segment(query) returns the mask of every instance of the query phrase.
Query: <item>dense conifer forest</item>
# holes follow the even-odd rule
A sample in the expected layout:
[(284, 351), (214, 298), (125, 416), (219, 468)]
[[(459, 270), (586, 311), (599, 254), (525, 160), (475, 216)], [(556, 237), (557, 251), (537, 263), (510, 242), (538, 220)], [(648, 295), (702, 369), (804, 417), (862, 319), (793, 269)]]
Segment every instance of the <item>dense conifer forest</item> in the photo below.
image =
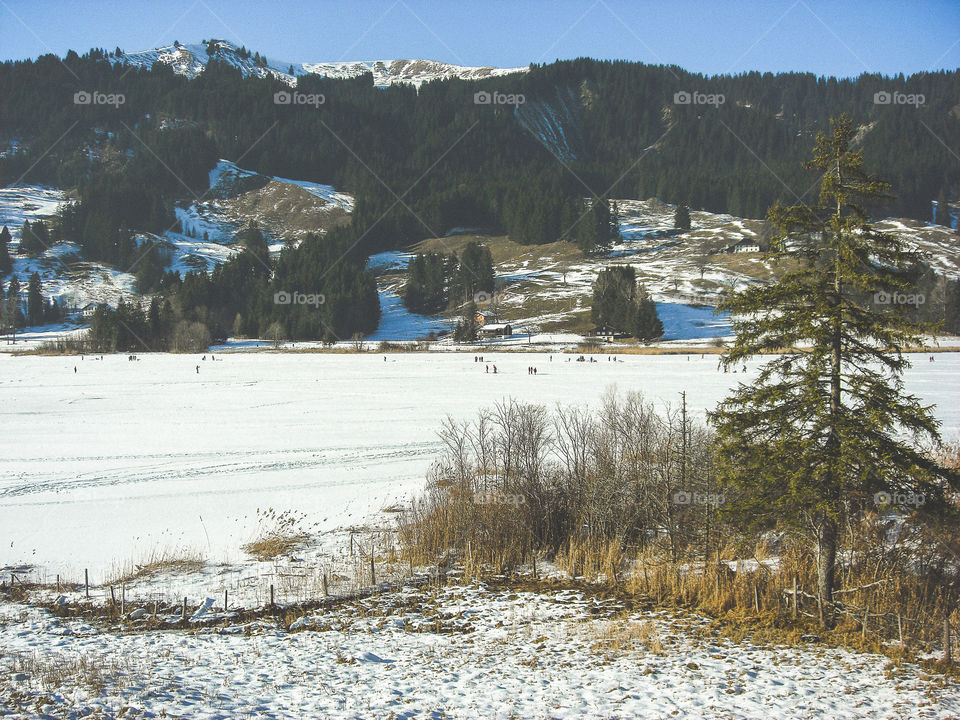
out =
[[(273, 94), (291, 89), (279, 80), (252, 78), (213, 58), (198, 79), (187, 80), (160, 63), (148, 71), (109, 62), (111, 53), (94, 49), (88, 53), (0, 64), (0, 139), (17, 139), (19, 150), (0, 158), (0, 183), (43, 183), (76, 190), (76, 199), (45, 229), (50, 243), (74, 240), (87, 258), (124, 268), (135, 265), (142, 289), (161, 292), (175, 321), (203, 323), (216, 338), (236, 329), (262, 336), (277, 325), (290, 338), (345, 338), (375, 329), (379, 316), (375, 283), (363, 268), (367, 255), (467, 226), (505, 234), (526, 245), (569, 239), (589, 253), (609, 242), (616, 213), (610, 197), (654, 197), (695, 208), (759, 219), (773, 203), (799, 203), (809, 182), (801, 167), (817, 132), (826, 128), (830, 117), (846, 111), (861, 129), (856, 141), (875, 170), (889, 179), (897, 197), (871, 212), (928, 220), (933, 199), (958, 195), (960, 168), (948, 147), (960, 147), (956, 91), (960, 72), (937, 72), (890, 78), (873, 75), (841, 80), (798, 73), (704, 77), (672, 67), (582, 59), (531, 66), (529, 72), (479, 81), (445, 80), (414, 87), (374, 88), (370, 74), (347, 80), (300, 76), (296, 92), (323, 95), (320, 105), (276, 104)], [(165, 272), (161, 249), (135, 245), (135, 231), (162, 233), (174, 224), (173, 203), (193, 200), (207, 190), (207, 173), (220, 157), (265, 174), (328, 183), (357, 197), (350, 224), (286, 251), (273, 263), (256, 237), (239, 256), (212, 273), (180, 278)], [(450, 304), (449, 290), (436, 294), (436, 277), (452, 278), (451, 260), (424, 258), (422, 284), (407, 297), (409, 307), (426, 310)], [(319, 319), (307, 306), (277, 313), (271, 294), (288, 287), (305, 287), (326, 297)], [(121, 104), (75, 104), (75, 92), (122, 94)], [(877, 92), (922, 94), (923, 104), (876, 104)], [(515, 105), (476, 104), (475, 92), (510, 93), (524, 101)], [(724, 98), (710, 105), (696, 102), (696, 97)]]

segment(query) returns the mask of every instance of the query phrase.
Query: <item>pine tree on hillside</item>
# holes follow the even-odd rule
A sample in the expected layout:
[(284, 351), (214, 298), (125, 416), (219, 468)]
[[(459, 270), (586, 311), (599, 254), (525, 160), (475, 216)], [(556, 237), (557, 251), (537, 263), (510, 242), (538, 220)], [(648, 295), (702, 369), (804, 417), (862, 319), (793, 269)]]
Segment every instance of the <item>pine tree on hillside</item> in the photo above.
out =
[(636, 274), (633, 267), (624, 265), (616, 265), (600, 271), (593, 285), (593, 299), (591, 309), (591, 320), (599, 329), (633, 333), (636, 326), (635, 300), (636, 292)]
[(4, 276), (11, 272), (13, 266), (12, 259), (9, 253), (9, 244), (11, 241), (11, 234), (5, 225), (0, 230), (0, 277)]
[(20, 252), (30, 256), (37, 256), (41, 254), (50, 247), (51, 243), (48, 230), (46, 225), (43, 221), (38, 220), (31, 224), (30, 222), (25, 220), (21, 232)]
[(454, 340), (457, 342), (472, 342), (477, 340), (479, 332), (479, 328), (476, 317), (477, 315), (477, 307), (474, 301), (470, 300), (463, 307), (460, 319), (457, 323), (454, 333)]
[(634, 305), (634, 324), (632, 330), (633, 336), (642, 342), (648, 342), (662, 337), (664, 333), (663, 324), (659, 318), (655, 304), (642, 284), (637, 289)]
[(30, 277), (28, 284), (27, 297), (27, 323), (31, 326), (40, 325), (43, 323), (45, 311), (45, 301), (42, 292), (41, 279), (38, 273), (34, 272)]
[(24, 327), (25, 319), (22, 312), (21, 285), (17, 276), (13, 275), (7, 287), (6, 302), (6, 315), (4, 323), (6, 327), (11, 328)]
[(680, 204), (676, 207), (674, 219), (674, 229), (685, 231), (689, 231), (691, 227), (691, 222), (688, 205)]
[(609, 230), (609, 236), (613, 241), (621, 237), (620, 224), (620, 214), (618, 204), (614, 201), (610, 207)]
[(856, 131), (850, 119), (842, 115), (818, 136), (810, 168), (824, 175), (816, 205), (773, 206), (767, 216), (777, 229), (773, 244), (780, 253), (793, 253), (799, 265), (772, 284), (752, 286), (729, 296), (719, 308), (731, 313), (737, 340), (723, 358), (725, 367), (739, 367), (747, 359), (768, 351), (787, 350), (765, 364), (754, 383), (741, 385), (709, 415), (718, 432), (719, 451), (725, 478), (740, 496), (728, 509), (757, 524), (801, 531), (812, 543), (817, 565), (818, 598), (824, 624), (831, 626), (839, 532), (874, 507), (875, 498), (914, 492), (924, 494), (926, 511), (942, 506), (946, 480), (956, 484), (958, 480), (903, 438), (916, 436), (938, 444), (938, 423), (917, 398), (904, 392), (901, 375), (908, 364), (902, 350), (919, 343), (924, 327), (907, 320), (894, 304), (882, 304), (895, 293), (911, 293), (911, 267), (920, 259), (895, 235), (879, 232), (870, 225), (864, 207), (890, 199), (889, 185), (864, 173), (861, 154), (849, 149)]
[(950, 211), (949, 202), (945, 191), (942, 187), (938, 195), (936, 211), (936, 223), (946, 227), (951, 227), (952, 219)]

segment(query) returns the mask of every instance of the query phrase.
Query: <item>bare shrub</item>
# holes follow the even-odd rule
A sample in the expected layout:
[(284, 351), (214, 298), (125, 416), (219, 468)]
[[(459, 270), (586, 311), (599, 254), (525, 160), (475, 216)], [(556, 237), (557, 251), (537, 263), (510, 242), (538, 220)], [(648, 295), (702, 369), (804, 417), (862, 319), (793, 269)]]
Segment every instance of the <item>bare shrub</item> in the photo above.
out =
[(211, 343), (211, 335), (206, 325), (200, 322), (181, 320), (174, 328), (170, 338), (170, 348), (171, 352), (190, 353), (202, 352), (208, 349)]

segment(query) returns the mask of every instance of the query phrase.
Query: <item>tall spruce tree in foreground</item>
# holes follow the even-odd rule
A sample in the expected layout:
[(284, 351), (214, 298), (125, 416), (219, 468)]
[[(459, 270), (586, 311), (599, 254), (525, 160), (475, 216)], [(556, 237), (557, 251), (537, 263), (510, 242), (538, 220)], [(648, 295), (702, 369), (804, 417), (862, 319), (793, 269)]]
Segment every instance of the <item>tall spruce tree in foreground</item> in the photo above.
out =
[(824, 623), (830, 626), (839, 530), (875, 505), (876, 498), (924, 497), (926, 510), (943, 502), (947, 471), (940, 468), (917, 446), (924, 441), (939, 445), (938, 423), (916, 397), (904, 392), (901, 376), (908, 363), (902, 350), (919, 343), (924, 327), (905, 319), (894, 304), (883, 304), (895, 294), (911, 292), (911, 267), (920, 259), (894, 235), (876, 231), (869, 223), (865, 207), (890, 199), (889, 185), (864, 173), (861, 154), (850, 149), (856, 129), (845, 115), (831, 122), (831, 132), (819, 134), (810, 168), (824, 174), (816, 205), (773, 206), (767, 217), (777, 230), (773, 242), (779, 253), (793, 255), (800, 263), (776, 282), (733, 293), (719, 308), (732, 313), (736, 341), (721, 362), (735, 368), (760, 352), (786, 350), (763, 366), (758, 379), (748, 386), (741, 384), (710, 416), (718, 432), (719, 451), (726, 481), (738, 491), (739, 500), (728, 510), (757, 525), (801, 531), (812, 543), (817, 563), (818, 598)]

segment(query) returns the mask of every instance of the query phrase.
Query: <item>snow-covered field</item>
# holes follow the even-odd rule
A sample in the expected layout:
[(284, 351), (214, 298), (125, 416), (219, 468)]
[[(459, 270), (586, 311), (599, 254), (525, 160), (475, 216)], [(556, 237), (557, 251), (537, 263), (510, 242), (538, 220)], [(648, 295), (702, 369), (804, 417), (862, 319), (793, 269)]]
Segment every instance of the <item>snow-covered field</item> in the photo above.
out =
[[(0, 498), (5, 542), (0, 543), (0, 564), (32, 563), (75, 578), (87, 567), (98, 580), (112, 565), (147, 554), (154, 548), (186, 546), (198, 549), (211, 560), (237, 560), (242, 545), (257, 531), (256, 509), (300, 510), (324, 532), (359, 523), (418, 489), (440, 446), (434, 433), (445, 415), (463, 419), (507, 396), (531, 402), (597, 405), (604, 390), (615, 384), (621, 391), (640, 390), (659, 403), (677, 403), (684, 389), (695, 414), (714, 406), (734, 383), (754, 376), (717, 371), (717, 357), (625, 355), (595, 363), (570, 362), (571, 355), (485, 353), (483, 365), (464, 353), (396, 354), (280, 354), (261, 352), (211, 356), (144, 355), (136, 362), (121, 356), (75, 358), (0, 355)], [(960, 354), (943, 353), (932, 363), (920, 356), (907, 375), (907, 389), (936, 404), (946, 438), (960, 434)], [(527, 375), (528, 365), (538, 366), (538, 376)], [(497, 366), (498, 374), (485, 373), (486, 364)]]

